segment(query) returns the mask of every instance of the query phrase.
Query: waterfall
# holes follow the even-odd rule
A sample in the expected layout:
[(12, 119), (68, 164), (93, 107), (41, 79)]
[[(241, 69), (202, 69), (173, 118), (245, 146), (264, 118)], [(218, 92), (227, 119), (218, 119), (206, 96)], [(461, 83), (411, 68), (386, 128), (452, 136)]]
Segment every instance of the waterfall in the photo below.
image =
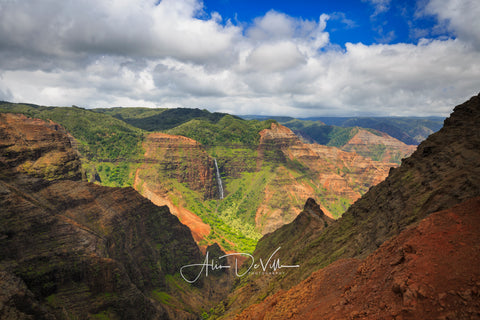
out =
[(217, 183), (219, 190), (220, 199), (222, 199), (224, 198), (224, 194), (222, 182), (219, 170), (217, 163), (216, 158), (214, 158), (214, 162), (216, 170), (216, 177)]

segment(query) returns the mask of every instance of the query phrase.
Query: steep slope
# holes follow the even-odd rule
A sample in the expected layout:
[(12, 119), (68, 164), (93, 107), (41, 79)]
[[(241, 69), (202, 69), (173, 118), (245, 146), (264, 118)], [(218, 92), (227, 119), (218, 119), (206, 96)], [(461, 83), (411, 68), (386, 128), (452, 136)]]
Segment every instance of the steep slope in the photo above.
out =
[[(205, 110), (187, 109), (145, 109), (119, 108), (92, 111), (76, 107), (62, 108), (17, 104), (1, 103), (0, 111), (17, 111), (45, 118), (51, 117), (62, 122), (74, 135), (70, 140), (80, 154), (83, 175), (89, 181), (108, 186), (131, 186), (158, 205), (168, 205), (171, 211), (193, 230), (194, 239), (204, 248), (216, 242), (220, 244), (224, 250), (252, 252), (260, 236), (272, 231), (291, 221), (300, 213), (306, 198), (315, 197), (322, 205), (322, 209), (326, 214), (336, 218), (371, 186), (383, 180), (392, 164), (374, 162), (352, 153), (346, 153), (332, 147), (304, 144), (289, 129), (276, 125), (274, 121), (246, 121), (230, 115), (212, 114)], [(154, 116), (159, 125), (176, 124), (168, 133), (148, 133), (124, 123), (120, 119), (131, 119), (142, 120)], [(224, 196), (220, 199), (220, 182)]]
[(204, 240), (210, 233), (210, 226), (204, 223), (197, 215), (178, 204), (174, 203), (172, 199), (181, 198), (181, 194), (175, 186), (178, 183), (183, 183), (190, 189), (197, 192), (203, 196), (203, 200), (208, 200), (217, 197), (218, 193), (217, 184), (215, 183), (214, 162), (205, 151), (203, 146), (194, 140), (181, 136), (177, 136), (161, 133), (151, 133), (146, 138), (143, 144), (145, 150), (144, 161), (137, 170), (134, 184), (134, 188), (157, 205), (168, 205), (173, 214), (191, 229), (194, 237), (197, 242)]
[[(225, 284), (221, 277), (213, 277), (197, 286), (206, 286), (206, 292), (194, 299), (185, 299), (175, 283), (176, 274), (181, 266), (200, 261), (202, 257), (188, 229), (165, 207), (157, 207), (130, 188), (109, 188), (81, 181), (79, 161), (64, 130), (58, 124), (11, 114), (0, 114), (0, 255), (0, 313), (9, 319), (57, 319), (99, 317), (118, 319), (196, 319), (198, 313), (221, 294), (211, 283)], [(77, 180), (44, 180), (53, 173), (55, 177)], [(181, 292), (200, 290), (194, 288), (184, 287)]]
[(112, 116), (77, 107), (48, 107), (29, 104), (16, 104), (5, 102), (0, 102), (0, 112), (21, 113), (31, 117), (54, 121), (60, 124), (73, 136), (72, 143), (75, 149), (79, 151), (85, 177), (92, 182), (97, 181), (104, 185), (117, 187), (132, 186), (134, 175), (133, 169), (138, 161), (142, 159), (143, 152), (141, 148), (144, 132)]
[[(333, 147), (329, 147), (316, 144), (305, 144), (287, 127), (273, 123), (270, 129), (265, 129), (260, 132), (260, 139), (258, 163), (269, 162), (277, 163), (281, 166), (277, 169), (278, 179), (267, 184), (264, 201), (258, 210), (256, 215), (257, 225), (261, 225), (264, 234), (273, 231), (286, 223), (290, 222), (301, 212), (302, 204), (298, 202), (311, 197), (321, 199), (322, 209), (331, 217), (336, 217), (363, 194), (372, 186), (382, 181), (387, 175), (390, 168), (396, 165), (391, 163), (376, 162), (352, 152), (345, 152)], [(288, 170), (294, 170), (300, 174), (289, 174)], [(282, 167), (287, 173), (279, 174)]]
[(181, 136), (177, 136), (161, 133), (152, 133), (147, 136), (143, 144), (145, 150), (144, 159), (144, 167), (137, 169), (137, 176), (142, 175), (140, 173), (148, 169), (148, 164), (154, 164), (159, 166), (157, 169), (161, 172), (160, 176), (167, 179), (171, 179), (184, 184), (191, 189), (201, 193), (207, 199), (218, 197), (217, 185), (215, 181), (214, 162), (212, 158), (208, 155), (203, 146), (194, 140)]
[(441, 129), (443, 122), (443, 118), (437, 117), (353, 117), (319, 117), (317, 118), (308, 118), (308, 120), (314, 120), (321, 121), (328, 125), (338, 126), (346, 128), (351, 127), (357, 127), (368, 128), (384, 132), (408, 145), (417, 145), (427, 138), (431, 134)]
[(434, 319), (471, 319), (478, 318), (480, 310), (480, 252), (478, 248), (480, 244), (480, 198), (478, 197), (446, 210), (435, 213), (426, 218), (417, 226), (409, 228), (384, 244), (364, 260), (342, 259), (315, 273), (301, 283), (287, 291), (279, 292), (259, 304), (251, 306), (234, 319), (392, 319), (399, 317), (411, 319)]
[(354, 203), (340, 219), (318, 234), (312, 231), (311, 236), (296, 233), (287, 235), (280, 229), (272, 235), (279, 241), (273, 244), (262, 239), (258, 242), (254, 256), (259, 257), (280, 247), (287, 247), (283, 243), (295, 243), (295, 239), (304, 239), (297, 245), (288, 246), (288, 250), (278, 251), (278, 258), (286, 265), (300, 264), (302, 268), (292, 269), (279, 276), (274, 275), (259, 283), (254, 274), (242, 279), (238, 286), (241, 290), (234, 290), (224, 304), (228, 306), (226, 314), (231, 316), (249, 304), (258, 302), (282, 288), (287, 289), (303, 280), (314, 271), (324, 267), (341, 258), (364, 258), (374, 251), (386, 240), (397, 235), (409, 225), (422, 219), (432, 213), (446, 209), (469, 199), (480, 196), (480, 112), (480, 96), (475, 96), (463, 104), (456, 107), (450, 117), (445, 120), (444, 127), (421, 144), (411, 157), (405, 159), (400, 167), (392, 170), (385, 181), (372, 188), (360, 199)]
[[(71, 147), (71, 136), (68, 135), (63, 127), (51, 121), (45, 122), (41, 120), (29, 118), (23, 115), (5, 114), (0, 113), (0, 122), (2, 130), (0, 132), (0, 139), (2, 156), (0, 169), (5, 169), (4, 174), (10, 174), (14, 172), (19, 172), (26, 173), (32, 176), (45, 178), (49, 180), (58, 179), (69, 179), (76, 180), (81, 179), (81, 163), (76, 152)], [(11, 172), (6, 168), (12, 168)]]
[[(325, 205), (322, 210), (331, 217), (336, 217), (373, 185), (383, 180), (393, 164), (376, 162), (353, 153), (344, 152), (333, 147), (302, 143), (290, 129), (270, 122), (269, 127), (258, 132), (264, 124), (256, 122), (251, 126), (244, 121), (226, 116), (216, 125), (193, 121), (170, 131), (195, 136), (206, 129), (212, 134), (200, 134), (205, 144), (200, 144), (192, 139), (176, 135), (161, 133), (153, 133), (147, 136), (143, 144), (145, 161), (137, 170), (134, 187), (142, 194), (157, 204), (167, 204), (172, 212), (191, 228), (197, 242), (203, 246), (210, 244), (215, 240), (227, 251), (249, 251), (261, 234), (271, 232), (291, 221), (301, 212), (304, 201), (310, 197), (320, 198)], [(220, 200), (215, 161), (217, 161), (225, 198)]]
[(358, 129), (358, 132), (345, 144), (340, 148), (345, 151), (353, 151), (365, 157), (369, 157), (374, 160), (388, 162), (400, 163), (401, 159), (405, 158), (412, 154), (416, 150), (417, 146), (415, 145), (408, 145), (384, 133), (377, 132), (373, 133), (364, 129)]
[(299, 137), (308, 142), (337, 147), (345, 151), (353, 151), (363, 156), (377, 161), (390, 162), (400, 164), (401, 159), (406, 157), (415, 151), (417, 143), (414, 145), (407, 145), (403, 142), (383, 132), (371, 129), (366, 129), (358, 127), (344, 127), (327, 125), (320, 121), (312, 121), (306, 120), (292, 119), (281, 123), (294, 131)]

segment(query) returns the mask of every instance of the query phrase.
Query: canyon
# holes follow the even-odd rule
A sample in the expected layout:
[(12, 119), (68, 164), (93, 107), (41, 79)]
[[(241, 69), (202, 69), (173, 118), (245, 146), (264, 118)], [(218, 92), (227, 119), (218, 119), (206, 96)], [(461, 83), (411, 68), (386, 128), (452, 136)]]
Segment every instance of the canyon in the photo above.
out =
[[(274, 121), (248, 124), (232, 117), (218, 118), (215, 123), (183, 122), (177, 132), (142, 132), (109, 118), (124, 130), (100, 135), (106, 139), (118, 135), (137, 149), (117, 149), (125, 155), (127, 175), (132, 187), (105, 187), (98, 180), (107, 181), (105, 165), (114, 159), (97, 157), (85, 158), (85, 150), (99, 150), (105, 155), (111, 154), (98, 146), (88, 147), (80, 134), (52, 121), (31, 118), (20, 114), (0, 113), (0, 287), (0, 313), (14, 319), (35, 318), (56, 319), (85, 318), (208, 319), (317, 319), (415, 318), (433, 316), (443, 318), (476, 318), (480, 312), (478, 263), (480, 190), (480, 95), (455, 108), (440, 131), (431, 135), (398, 167), (334, 147), (304, 142), (291, 130)], [(255, 261), (274, 255), (280, 265), (298, 266), (270, 273), (252, 272), (239, 277), (226, 270), (217, 270), (193, 284), (186, 283), (178, 272), (183, 266), (204, 261), (207, 251), (215, 259), (227, 252), (236, 252), (243, 248), (252, 248)], [(251, 125), (252, 139), (228, 144), (210, 144), (218, 135), (202, 141), (178, 134), (181, 130), (219, 125), (231, 128)], [(350, 145), (374, 144), (387, 137), (360, 130)], [(94, 168), (99, 171), (96, 183), (85, 181)], [(69, 113), (91, 114), (87, 110), (67, 109)], [(347, 210), (339, 217), (332, 209)], [(46, 108), (50, 113), (65, 111)], [(97, 137), (87, 132), (83, 137)], [(393, 140), (392, 145), (404, 147)]]
[[(270, 127), (259, 132), (259, 144), (254, 150), (241, 146), (215, 146), (213, 150), (192, 139), (177, 135), (156, 132), (148, 134), (143, 142), (144, 156), (143, 162), (136, 170), (133, 187), (143, 195), (158, 205), (168, 205), (173, 213), (192, 230), (195, 239), (203, 248), (212, 242), (208, 240), (210, 233), (223, 240), (223, 250), (232, 251), (235, 247), (228, 246), (228, 235), (219, 231), (209, 221), (214, 215), (230, 226), (233, 219), (239, 225), (247, 226), (251, 231), (244, 231), (256, 239), (261, 234), (269, 233), (290, 222), (301, 212), (304, 200), (311, 197), (323, 199), (322, 209), (330, 218), (335, 218), (372, 186), (383, 180), (387, 175), (393, 163), (374, 161), (352, 152), (346, 152), (334, 147), (303, 143), (290, 129), (273, 122)], [(247, 207), (240, 214), (242, 203)], [(231, 149), (236, 150), (232, 155)]]
[[(176, 216), (191, 229), (194, 238), (204, 252), (207, 246), (217, 243), (227, 252), (242, 251), (252, 252), (258, 239), (263, 235), (273, 231), (290, 222), (301, 212), (306, 199), (312, 197), (318, 200), (324, 212), (332, 218), (337, 218), (355, 201), (371, 187), (384, 179), (391, 168), (399, 165), (385, 161), (372, 161), (368, 145), (374, 149), (379, 145), (402, 145), (394, 139), (351, 139), (363, 148), (364, 157), (355, 152), (345, 152), (335, 147), (311, 143), (305, 143), (289, 129), (272, 120), (260, 121), (247, 121), (233, 116), (194, 109), (173, 109), (117, 108), (92, 111), (76, 107), (66, 108), (0, 103), (0, 110), (7, 112), (19, 112), (47, 120), (54, 119), (64, 124), (71, 142), (81, 161), (83, 179), (102, 185), (123, 187), (130, 186), (157, 205), (167, 205)], [(147, 128), (152, 130), (167, 129), (162, 132), (145, 132), (140, 128)], [(138, 128), (132, 126), (127, 123), (136, 124)]]

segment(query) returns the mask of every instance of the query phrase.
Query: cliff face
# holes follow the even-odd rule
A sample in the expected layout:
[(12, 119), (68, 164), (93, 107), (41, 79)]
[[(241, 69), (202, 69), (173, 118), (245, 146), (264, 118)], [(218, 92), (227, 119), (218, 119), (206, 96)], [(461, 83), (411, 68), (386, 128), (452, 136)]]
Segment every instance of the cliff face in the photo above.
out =
[[(79, 178), (78, 159), (70, 147), (68, 138), (57, 125), (39, 120), (28, 119), (10, 114), (0, 114), (1, 139), (0, 158), (0, 280), (1, 293), (0, 313), (11, 319), (37, 318), (54, 319), (101, 317), (124, 319), (142, 318), (151, 319), (196, 318), (193, 314), (171, 307), (162, 297), (175, 296), (166, 278), (178, 272), (181, 266), (201, 260), (201, 255), (188, 228), (181, 224), (175, 216), (171, 215), (167, 207), (157, 207), (130, 188), (108, 188), (81, 181), (65, 180), (46, 181), (54, 172), (56, 176)], [(25, 170), (25, 163), (31, 163), (32, 172)], [(62, 168), (63, 163), (69, 169)]]
[[(346, 152), (334, 147), (329, 147), (317, 144), (304, 144), (289, 128), (273, 123), (271, 129), (266, 129), (261, 132), (258, 163), (272, 162), (281, 165), (277, 170), (277, 178), (267, 185), (264, 200), (256, 214), (257, 225), (261, 227), (264, 234), (275, 230), (281, 226), (292, 221), (301, 212), (301, 207), (297, 205), (298, 199), (321, 198), (323, 203), (343, 202), (345, 207), (354, 202), (372, 186), (382, 181), (388, 174), (391, 167), (396, 165), (392, 163), (378, 162), (361, 156), (353, 152)], [(333, 217), (326, 207), (321, 208), (328, 216)], [(287, 170), (292, 168), (297, 174)], [(281, 194), (282, 200), (277, 197)]]
[(77, 156), (76, 152), (71, 148), (70, 140), (63, 127), (53, 122), (46, 122), (42, 120), (29, 118), (20, 114), (6, 114), (0, 113), (0, 122), (1, 126), (0, 137), (1, 163), (4, 174), (19, 172), (51, 180), (56, 179), (66, 179), (77, 180), (81, 179), (81, 163)]
[(287, 291), (278, 292), (261, 303), (251, 306), (234, 319), (392, 319), (398, 317), (411, 319), (432, 318), (470, 319), (478, 317), (480, 302), (480, 254), (478, 250), (480, 243), (480, 198), (477, 197), (452, 208), (433, 214), (426, 218), (417, 226), (409, 228), (384, 244), (364, 260), (350, 259), (341, 259), (314, 273), (304, 281)]
[(182, 198), (182, 192), (178, 188), (177, 183), (183, 183), (189, 188), (201, 194), (204, 200), (218, 198), (219, 191), (215, 182), (214, 160), (207, 154), (201, 144), (189, 138), (161, 133), (151, 133), (146, 138), (143, 144), (145, 150), (144, 161), (136, 171), (134, 187), (137, 191), (157, 205), (167, 205), (173, 214), (177, 216), (181, 222), (189, 227), (195, 240), (199, 242), (207, 237), (211, 230), (210, 226), (202, 221), (202, 219), (193, 212), (186, 209), (174, 199)]
[[(419, 221), (434, 212), (445, 210), (472, 198), (480, 196), (480, 108), (480, 96), (475, 96), (463, 104), (456, 107), (450, 117), (445, 120), (444, 127), (424, 141), (412, 155), (403, 161), (401, 167), (391, 170), (386, 180), (372, 188), (361, 198), (354, 203), (341, 218), (323, 230), (309, 234), (301, 233), (293, 233), (285, 240), (275, 232), (258, 242), (254, 256), (260, 257), (266, 252), (271, 252), (280, 246), (289, 249), (278, 251), (278, 258), (285, 264), (300, 264), (301, 268), (290, 270), (280, 277), (275, 275), (258, 282), (254, 275), (244, 280), (242, 288), (233, 291), (226, 303), (231, 306), (227, 314), (232, 315), (251, 303), (257, 302), (281, 289), (287, 289), (297, 284), (313, 272), (341, 258), (365, 258), (387, 240), (397, 235), (408, 226)], [(248, 296), (249, 304), (240, 302)], [(269, 239), (277, 239), (273, 244)]]
[(353, 151), (363, 156), (371, 158), (378, 161), (400, 163), (401, 159), (408, 157), (416, 150), (417, 146), (415, 145), (408, 145), (392, 137), (385, 133), (377, 132), (373, 133), (364, 129), (358, 129), (358, 131), (346, 144), (341, 147), (342, 150), (347, 151)]
[[(217, 197), (218, 193), (217, 186), (215, 182), (214, 161), (206, 152), (201, 144), (189, 138), (161, 133), (151, 133), (146, 138), (143, 144), (145, 151), (144, 165), (138, 170), (137, 174), (141, 177), (148, 174), (149, 169), (154, 168), (158, 175), (157, 179), (160, 178), (173, 179), (180, 183), (184, 183), (191, 189), (202, 193), (206, 199), (211, 199)], [(149, 180), (154, 180), (155, 178), (151, 176)]]

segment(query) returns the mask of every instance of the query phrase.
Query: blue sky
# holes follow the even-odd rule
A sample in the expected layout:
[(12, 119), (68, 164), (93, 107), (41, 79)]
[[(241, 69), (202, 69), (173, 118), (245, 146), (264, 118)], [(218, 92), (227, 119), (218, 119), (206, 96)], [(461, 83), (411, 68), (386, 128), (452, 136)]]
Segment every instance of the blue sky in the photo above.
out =
[(454, 106), (480, 92), (480, 6), (477, 0), (406, 0), (313, 1), (189, 0), (70, 0), (22, 1), (0, 0), (0, 100), (62, 106), (76, 105), (89, 108), (104, 107), (190, 107), (240, 114), (285, 115), (297, 117), (323, 116), (448, 116)]
[(229, 20), (238, 24), (248, 24), (253, 22), (255, 18), (263, 16), (267, 11), (274, 10), (298, 18), (316, 21), (322, 13), (330, 16), (329, 22), (325, 31), (329, 32), (331, 42), (343, 47), (346, 42), (369, 44), (376, 43), (417, 43), (421, 35), (413, 31), (420, 29), (423, 31), (421, 36), (429, 35), (435, 37), (452, 36), (446, 29), (435, 35), (432, 29), (436, 25), (435, 17), (431, 15), (423, 16), (415, 16), (418, 6), (415, 0), (395, 1), (379, 1), (375, 3), (357, 0), (325, 1), (326, 0), (310, 1), (301, 0), (297, 1), (280, 0), (276, 1), (232, 0), (204, 0), (205, 12), (219, 12), (225, 21)]

